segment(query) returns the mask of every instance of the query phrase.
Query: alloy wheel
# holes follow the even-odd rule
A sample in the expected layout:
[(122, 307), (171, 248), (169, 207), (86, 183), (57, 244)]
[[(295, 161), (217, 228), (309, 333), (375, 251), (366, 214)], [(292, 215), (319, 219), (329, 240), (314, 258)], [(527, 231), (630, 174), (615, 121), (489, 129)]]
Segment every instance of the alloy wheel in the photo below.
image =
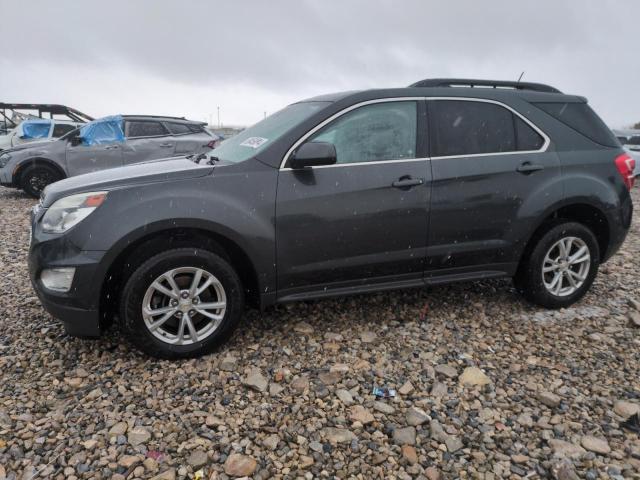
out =
[(214, 333), (220, 325), (224, 317), (227, 306), (226, 294), (223, 285), (214, 275), (207, 271), (196, 267), (183, 267), (170, 270), (157, 277), (146, 290), (142, 304), (142, 314), (146, 328), (157, 338), (163, 342), (175, 345), (188, 345), (202, 341)]
[(548, 251), (544, 258), (542, 269), (542, 277), (544, 285), (548, 292), (556, 296), (563, 297), (571, 295), (577, 291), (585, 282), (588, 276), (591, 264), (591, 257), (589, 249), (587, 245), (581, 238), (570, 236), (561, 239), (554, 243)]

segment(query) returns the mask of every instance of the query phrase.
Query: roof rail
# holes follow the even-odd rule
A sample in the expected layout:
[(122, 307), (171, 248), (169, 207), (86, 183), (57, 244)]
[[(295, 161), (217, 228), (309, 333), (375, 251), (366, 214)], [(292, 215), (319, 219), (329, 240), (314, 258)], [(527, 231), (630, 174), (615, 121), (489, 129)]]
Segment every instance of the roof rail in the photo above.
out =
[(184, 120), (189, 122), (193, 122), (195, 121), (188, 120), (184, 117), (171, 116), (165, 115), (158, 115), (138, 114), (124, 114), (123, 117), (130, 117), (151, 118), (167, 119)]
[(538, 83), (511, 81), (502, 81), (488, 80), (468, 79), (443, 78), (439, 79), (427, 79), (419, 81), (408, 87), (468, 87), (511, 88), (521, 90), (527, 90), (552, 93), (563, 93), (552, 86)]

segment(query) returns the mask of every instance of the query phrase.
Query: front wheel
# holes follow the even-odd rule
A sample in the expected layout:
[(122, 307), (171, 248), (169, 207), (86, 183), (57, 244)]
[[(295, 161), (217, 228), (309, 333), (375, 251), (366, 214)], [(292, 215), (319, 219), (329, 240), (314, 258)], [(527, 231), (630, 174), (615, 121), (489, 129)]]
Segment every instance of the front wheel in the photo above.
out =
[(61, 175), (52, 168), (44, 165), (36, 165), (27, 168), (21, 176), (21, 187), (30, 197), (38, 198), (46, 186), (61, 179)]
[(120, 313), (123, 329), (131, 342), (143, 351), (158, 358), (171, 359), (196, 357), (211, 351), (228, 337), (240, 321), (244, 307), (244, 296), (241, 282), (232, 267), (221, 257), (209, 251), (196, 248), (181, 248), (167, 251), (152, 257), (136, 269), (126, 283), (121, 296)]
[(554, 226), (541, 236), (527, 258), (523, 258), (522, 263), (514, 280), (518, 290), (531, 302), (548, 308), (562, 308), (573, 304), (585, 295), (595, 278), (599, 265), (599, 249), (597, 240), (591, 230), (584, 225), (574, 222), (566, 222)]

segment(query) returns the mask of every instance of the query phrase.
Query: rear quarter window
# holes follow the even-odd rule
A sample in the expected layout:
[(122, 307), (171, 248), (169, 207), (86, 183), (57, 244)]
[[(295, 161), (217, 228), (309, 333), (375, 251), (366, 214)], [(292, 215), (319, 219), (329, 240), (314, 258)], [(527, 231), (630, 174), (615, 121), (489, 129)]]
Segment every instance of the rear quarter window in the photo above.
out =
[(591, 108), (587, 103), (569, 103), (537, 102), (533, 104), (556, 119), (595, 142), (602, 145), (613, 147), (619, 146), (619, 142), (609, 128)]
[(167, 122), (165, 124), (169, 130), (171, 134), (178, 135), (187, 134), (192, 132), (189, 125), (187, 124), (181, 123)]

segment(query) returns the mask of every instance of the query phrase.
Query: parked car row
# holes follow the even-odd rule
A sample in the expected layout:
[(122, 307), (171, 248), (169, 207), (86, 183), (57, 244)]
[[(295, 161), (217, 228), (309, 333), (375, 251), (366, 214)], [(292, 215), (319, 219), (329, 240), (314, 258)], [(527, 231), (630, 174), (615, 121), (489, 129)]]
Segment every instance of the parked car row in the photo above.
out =
[(0, 153), (0, 185), (22, 189), (32, 197), (38, 197), (46, 186), (61, 179), (96, 171), (142, 162), (207, 152), (219, 144), (220, 138), (206, 129), (204, 123), (187, 120), (183, 118), (133, 115), (117, 115), (95, 120), (73, 129), (56, 140), (49, 139), (16, 144)]
[(70, 335), (98, 337), (116, 318), (128, 339), (148, 354), (166, 358), (193, 357), (213, 350), (239, 325), (246, 303), (263, 308), (277, 303), (486, 278), (509, 277), (528, 301), (549, 308), (567, 307), (586, 295), (600, 267), (621, 247), (631, 223), (635, 163), (583, 97), (564, 94), (552, 86), (531, 83), (430, 78), (409, 87), (330, 94), (292, 104), (200, 156), (125, 166), (74, 177), (80, 173), (138, 162), (140, 158), (163, 157), (203, 150), (210, 145), (197, 123), (166, 117), (114, 117), (82, 127), (59, 140), (1, 155), (3, 183), (22, 187), (36, 195), (47, 182), (31, 185), (35, 168), (57, 177), (70, 176), (47, 187), (33, 213), (29, 265), (32, 282), (44, 307), (63, 322)]

